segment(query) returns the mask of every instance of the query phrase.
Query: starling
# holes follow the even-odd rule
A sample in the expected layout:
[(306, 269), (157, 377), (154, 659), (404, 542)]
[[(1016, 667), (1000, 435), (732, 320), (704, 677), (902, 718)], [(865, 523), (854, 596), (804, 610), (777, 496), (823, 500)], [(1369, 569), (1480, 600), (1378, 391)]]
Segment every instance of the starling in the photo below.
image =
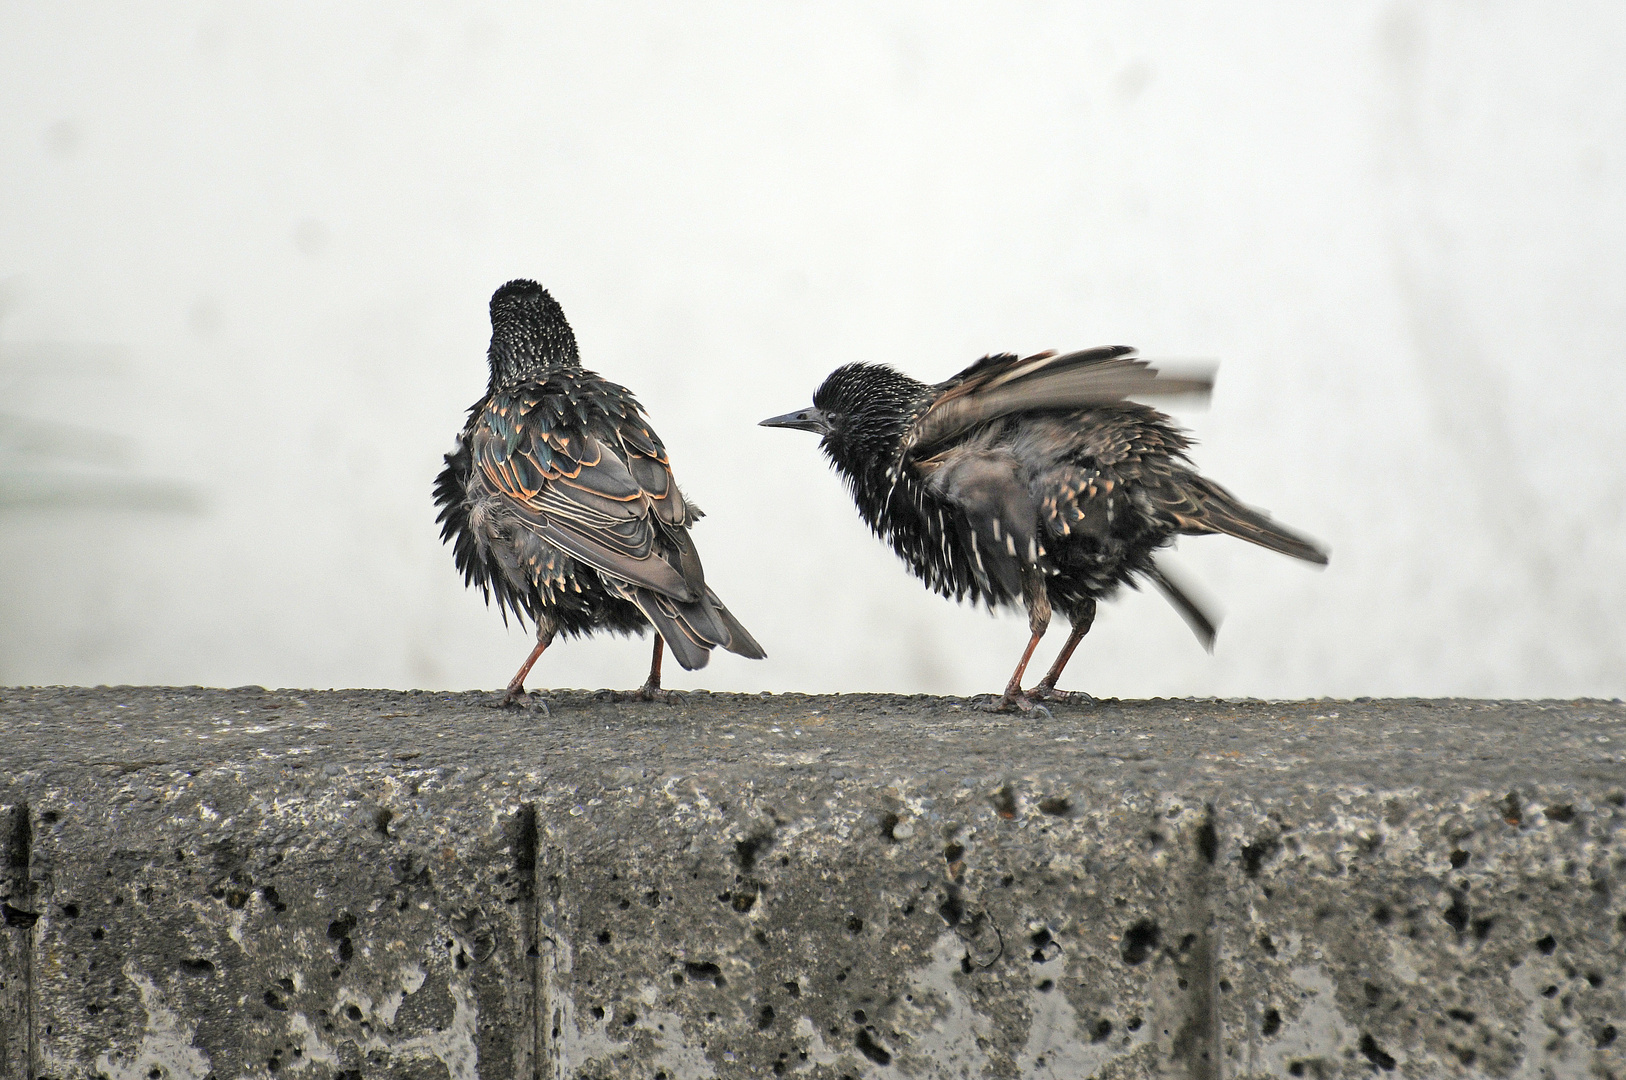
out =
[(434, 488), (443, 541), (452, 543), (456, 566), (503, 614), (536, 624), (536, 646), (507, 687), (505, 706), (524, 698), (524, 679), (556, 634), (583, 635), (601, 630), (640, 635), (653, 623), (656, 633), (650, 672), (644, 687), (628, 696), (644, 700), (668, 700), (660, 682), (663, 641), (687, 670), (705, 667), (714, 646), (759, 659), (765, 652), (708, 587), (689, 529), (702, 513), (677, 487), (663, 445), (631, 391), (581, 367), (575, 337), (556, 299), (532, 280), (513, 280), (492, 294), (489, 390), (474, 406)]
[[(941, 595), (997, 607), (1024, 604), (1032, 637), (995, 709), (1032, 709), (1038, 701), (1089, 697), (1055, 689), (1057, 679), (1094, 619), (1097, 602), (1144, 578), (1168, 598), (1207, 648), (1211, 648), (1216, 624), (1155, 561), (1153, 554), (1182, 534), (1225, 533), (1313, 563), (1326, 564), (1328, 555), (1316, 543), (1283, 527), (1196, 472), (1185, 455), (1190, 442), (1165, 415), (1128, 397), (1208, 392), (1211, 377), (1160, 374), (1122, 345), (1064, 354), (989, 355), (942, 383), (926, 385), (885, 365), (854, 363), (836, 369), (816, 391), (812, 407), (762, 421), (762, 425), (812, 431), (852, 494), (862, 518), (926, 585)], [(1056, 608), (1070, 619), (1072, 633), (1041, 683), (1024, 693), (1021, 677)]]

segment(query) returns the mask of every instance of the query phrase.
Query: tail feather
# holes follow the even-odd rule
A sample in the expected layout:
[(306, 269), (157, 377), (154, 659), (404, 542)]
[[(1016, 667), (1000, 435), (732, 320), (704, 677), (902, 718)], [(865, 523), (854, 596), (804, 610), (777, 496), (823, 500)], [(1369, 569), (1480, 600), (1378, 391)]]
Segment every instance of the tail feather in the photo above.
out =
[(1176, 610), (1198, 639), (1205, 651), (1212, 653), (1217, 635), (1219, 616), (1210, 612), (1207, 607), (1189, 594), (1198, 591), (1192, 585), (1179, 581), (1163, 564), (1155, 563), (1149, 575), (1153, 583)]
[(708, 601), (714, 606), (714, 614), (727, 632), (726, 638), (719, 643), (727, 650), (749, 659), (765, 659), (766, 653), (754, 638), (717, 597), (715, 593), (708, 588), (706, 593)]
[(1325, 548), (1313, 540), (1273, 521), (1267, 513), (1244, 505), (1223, 488), (1201, 477), (1193, 477), (1201, 487), (1196, 494), (1197, 511), (1193, 516), (1181, 515), (1188, 532), (1218, 532), (1248, 541), (1276, 552), (1319, 565), (1328, 564), (1328, 553)]
[(634, 591), (632, 598), (664, 640), (681, 666), (690, 671), (707, 666), (712, 648), (721, 647), (751, 659), (765, 657), (763, 649), (708, 588), (704, 599), (693, 602), (681, 602), (640, 587)]

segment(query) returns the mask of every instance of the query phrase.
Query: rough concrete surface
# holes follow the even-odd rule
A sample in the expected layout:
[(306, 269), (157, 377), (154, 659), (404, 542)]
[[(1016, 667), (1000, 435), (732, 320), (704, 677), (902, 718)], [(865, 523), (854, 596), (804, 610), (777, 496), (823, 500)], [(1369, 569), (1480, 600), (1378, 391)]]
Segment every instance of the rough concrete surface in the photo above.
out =
[(992, 716), (941, 698), (692, 695), (683, 705), (615, 704), (556, 690), (551, 717), (492, 709), (476, 694), (114, 688), (0, 690), (0, 1077), (127, 1080), (439, 1078), (990, 1077), (1626, 1077), (1626, 709), (1619, 702), (1335, 701), (1154, 701), (1054, 707), (1052, 716)]

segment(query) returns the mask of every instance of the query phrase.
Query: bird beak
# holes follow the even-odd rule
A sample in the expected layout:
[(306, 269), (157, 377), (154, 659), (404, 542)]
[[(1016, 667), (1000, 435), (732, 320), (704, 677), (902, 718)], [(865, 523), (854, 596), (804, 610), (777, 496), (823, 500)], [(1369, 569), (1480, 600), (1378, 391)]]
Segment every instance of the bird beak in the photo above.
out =
[(829, 427), (824, 413), (816, 407), (810, 407), (760, 421), (759, 426), (797, 429), (822, 434), (828, 433)]

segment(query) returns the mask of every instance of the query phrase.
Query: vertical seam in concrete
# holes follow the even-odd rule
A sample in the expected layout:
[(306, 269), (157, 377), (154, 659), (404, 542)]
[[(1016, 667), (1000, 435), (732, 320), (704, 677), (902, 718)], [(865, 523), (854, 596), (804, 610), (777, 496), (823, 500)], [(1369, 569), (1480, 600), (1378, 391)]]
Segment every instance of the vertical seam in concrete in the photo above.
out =
[(1186, 974), (1189, 998), (1176, 1043), (1180, 1054), (1185, 1057), (1185, 1071), (1190, 1080), (1222, 1080), (1223, 1068), (1218, 995), (1219, 931), (1210, 896), (1214, 862), (1217, 856), (1217, 836), (1213, 806), (1209, 804), (1192, 840), (1196, 855), (1190, 879), (1189, 924), (1195, 926), (1196, 939), (1192, 944), (1190, 954), (1182, 959), (1179, 966)]
[(0, 1052), (21, 1051), (25, 1080), (32, 1080), (37, 1075), (39, 1062), (34, 1003), (34, 936), (38, 913), (33, 910), (32, 863), (32, 811), (28, 802), (14, 804), (11, 826), (8, 831), (6, 856), (9, 898), (5, 905), (4, 930), (18, 932), (21, 945), (15, 950), (20, 968), (16, 973), (20, 986), (16, 995), (20, 1002), (22, 1031), (21, 1046), (14, 1041), (11, 1048), (0, 1047)]
[(547, 1008), (541, 978), (539, 913), (539, 875), (537, 811), (534, 803), (522, 803), (519, 810), (514, 848), (515, 869), (521, 883), (522, 961), (525, 983), (525, 999), (521, 1014), (524, 1027), (524, 1051), (527, 1058), (523, 1075), (530, 1080), (541, 1080), (543, 1074), (544, 1026)]

